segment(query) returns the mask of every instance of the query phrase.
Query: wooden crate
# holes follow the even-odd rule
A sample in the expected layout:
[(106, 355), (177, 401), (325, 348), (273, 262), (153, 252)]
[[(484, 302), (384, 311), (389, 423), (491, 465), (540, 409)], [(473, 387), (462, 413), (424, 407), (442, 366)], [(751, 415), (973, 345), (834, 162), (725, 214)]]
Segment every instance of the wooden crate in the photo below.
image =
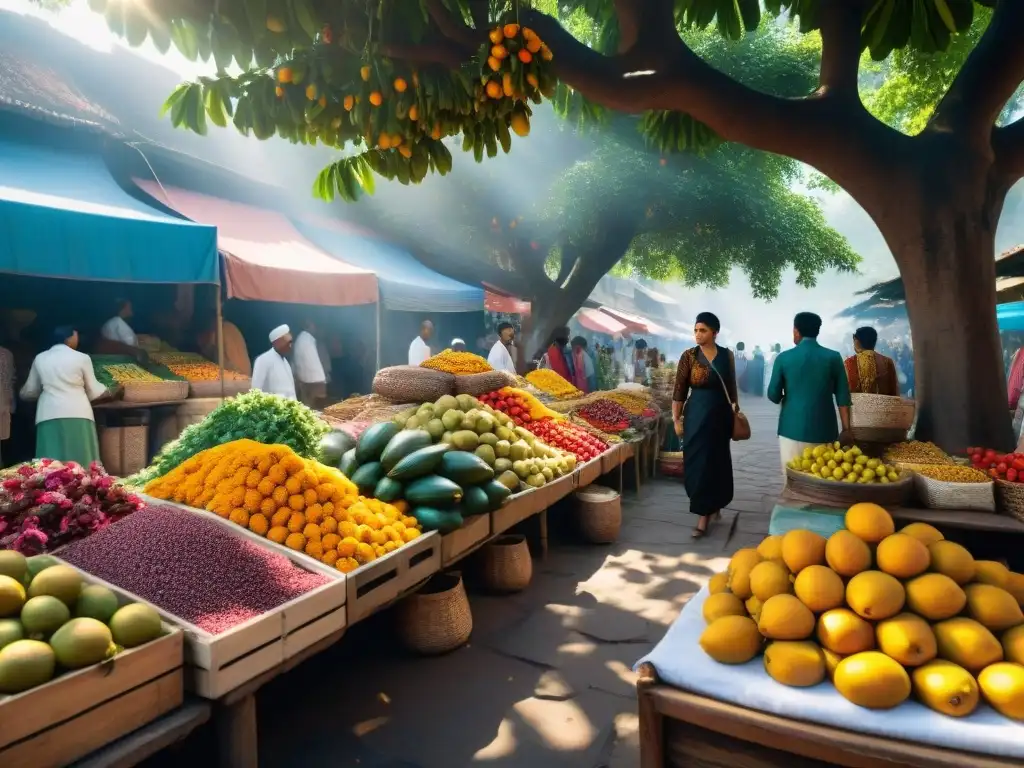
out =
[(185, 633), (186, 685), (198, 695), (210, 699), (218, 699), (239, 686), (279, 665), (319, 640), (347, 627), (347, 600), (346, 575), (303, 554), (274, 543), (212, 513), (175, 503), (144, 497), (149, 503), (175, 506), (192, 514), (205, 516), (238, 537), (247, 539), (286, 557), (299, 568), (329, 576), (329, 582), (274, 609), (216, 635), (210, 633), (154, 605), (167, 622), (180, 626)]
[(576, 483), (577, 487), (585, 487), (595, 482), (603, 474), (602, 465), (602, 457), (599, 456), (579, 466), (576, 471), (577, 475), (577, 479)]
[(349, 625), (354, 624), (393, 602), (441, 569), (442, 547), (440, 535), (433, 531), (422, 535), (398, 549), (348, 574), (347, 583)]
[(524, 520), (548, 508), (550, 495), (543, 493), (544, 488), (532, 489), (511, 496), (504, 506), (491, 513), (491, 535), (497, 535), (503, 533)]
[(608, 451), (601, 455), (600, 459), (601, 463), (601, 474), (605, 474), (617, 468), (629, 458), (633, 456), (633, 447), (627, 443), (618, 443), (610, 446)]
[(461, 528), (441, 537), (441, 566), (445, 567), (462, 558), (491, 537), (491, 514), (482, 514), (466, 518)]
[[(151, 722), (182, 705), (184, 692), (183, 658), (183, 632), (172, 624), (165, 624), (163, 636), (145, 645), (124, 651), (111, 660), (63, 675), (43, 685), (13, 696), (0, 696), (0, 766), (7, 768), (53, 768), (69, 764)], [(139, 601), (119, 588), (108, 585), (123, 604)], [(102, 584), (100, 580), (82, 572), (87, 583)]]

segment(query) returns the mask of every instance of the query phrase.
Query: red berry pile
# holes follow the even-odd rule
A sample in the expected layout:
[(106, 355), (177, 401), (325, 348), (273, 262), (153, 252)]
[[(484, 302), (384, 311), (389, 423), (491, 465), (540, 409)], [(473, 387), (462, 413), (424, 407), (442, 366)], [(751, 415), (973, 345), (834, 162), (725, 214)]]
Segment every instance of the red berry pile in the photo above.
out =
[(1004, 454), (990, 448), (976, 447), (968, 447), (967, 453), (973, 467), (986, 472), (992, 477), (1012, 482), (1024, 482), (1024, 453), (1014, 453)]
[(548, 445), (573, 454), (579, 462), (586, 462), (600, 455), (607, 450), (607, 443), (578, 426), (570, 422), (551, 419), (542, 419), (531, 424), (529, 430)]
[(580, 417), (596, 428), (607, 433), (621, 432), (629, 428), (631, 415), (621, 404), (609, 399), (601, 398), (581, 408), (579, 412)]
[(517, 426), (523, 426), (533, 421), (530, 412), (529, 404), (521, 397), (513, 394), (502, 395), (498, 390), (478, 396), (478, 400), (511, 417)]

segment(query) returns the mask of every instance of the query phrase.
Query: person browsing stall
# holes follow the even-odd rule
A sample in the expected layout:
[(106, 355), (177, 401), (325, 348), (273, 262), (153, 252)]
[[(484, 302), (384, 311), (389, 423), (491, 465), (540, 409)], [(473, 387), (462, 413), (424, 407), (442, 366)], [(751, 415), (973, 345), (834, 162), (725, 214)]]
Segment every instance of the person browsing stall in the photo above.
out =
[(488, 355), (488, 363), (493, 369), (507, 372), (516, 375), (515, 363), (510, 351), (513, 347), (515, 332), (514, 326), (507, 322), (501, 322), (498, 327), (498, 339), (491, 348)]
[[(821, 346), (817, 340), (822, 322), (818, 315), (802, 311), (794, 317), (793, 339), (796, 347), (781, 353), (775, 361), (767, 393), (769, 401), (781, 405), (778, 427), (782, 471), (785, 475), (787, 464), (808, 448), (840, 439), (844, 443), (849, 441), (850, 410), (851, 400), (849, 385), (842, 357), (839, 352)], [(836, 406), (839, 412), (842, 431), (836, 428)]]
[(297, 399), (294, 379), (291, 367), (286, 356), (292, 350), (292, 338), (289, 325), (281, 325), (272, 330), (269, 335), (272, 348), (256, 358), (253, 368), (252, 387), (269, 394), (275, 394), (290, 399)]
[(434, 332), (434, 324), (429, 320), (425, 320), (421, 323), (419, 335), (411, 342), (408, 353), (408, 366), (419, 366), (431, 357), (431, 351), (428, 343), (432, 337)]
[(103, 324), (100, 333), (101, 337), (107, 340), (119, 343), (129, 347), (139, 347), (137, 336), (127, 321), (133, 317), (133, 307), (131, 301), (124, 299), (118, 299), (116, 303), (117, 307), (117, 313)]
[(900, 396), (895, 362), (890, 358), (875, 351), (878, 338), (876, 329), (870, 327), (860, 327), (853, 333), (853, 343), (855, 354), (845, 359), (845, 368), (851, 392), (892, 396)]
[(35, 357), (27, 380), (20, 392), (20, 396), (27, 401), (39, 400), (36, 411), (36, 457), (53, 459), (64, 462), (73, 461), (85, 467), (100, 459), (100, 454), (94, 415), (91, 403), (113, 393), (96, 379), (91, 358), (78, 351), (79, 338), (77, 330), (70, 326), (60, 326), (53, 332), (53, 346)]
[(454, 338), (451, 342), (450, 347), (453, 352), (466, 352), (467, 348), (466, 344), (464, 340), (460, 338)]
[(307, 320), (302, 331), (298, 335), (294, 342), (293, 358), (295, 365), (295, 377), (298, 383), (298, 392), (300, 401), (310, 407), (316, 407), (322, 399), (326, 397), (326, 375), (320, 355), (316, 339), (314, 335), (317, 331), (315, 323), (311, 320)]

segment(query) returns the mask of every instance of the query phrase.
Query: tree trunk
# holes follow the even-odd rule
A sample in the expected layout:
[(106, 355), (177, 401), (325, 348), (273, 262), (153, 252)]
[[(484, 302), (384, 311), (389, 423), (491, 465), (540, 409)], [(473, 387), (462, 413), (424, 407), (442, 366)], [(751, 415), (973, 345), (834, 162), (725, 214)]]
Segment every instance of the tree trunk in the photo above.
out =
[(949, 452), (963, 453), (968, 445), (980, 445), (1012, 451), (1014, 447), (996, 314), (995, 263), (995, 232), (1003, 197), (993, 192), (981, 165), (959, 162), (937, 163), (911, 185), (893, 184), (897, 197), (890, 197), (885, 215), (875, 217), (899, 266), (906, 293), (906, 307), (912, 331), (915, 362), (914, 391), (918, 405), (916, 439), (933, 441)]

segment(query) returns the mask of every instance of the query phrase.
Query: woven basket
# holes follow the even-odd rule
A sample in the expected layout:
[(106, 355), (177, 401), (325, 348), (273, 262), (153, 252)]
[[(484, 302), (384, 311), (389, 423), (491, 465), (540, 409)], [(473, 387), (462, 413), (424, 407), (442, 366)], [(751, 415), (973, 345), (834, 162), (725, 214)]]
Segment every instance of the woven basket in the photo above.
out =
[(1000, 514), (1011, 516), (1024, 523), (1024, 484), (1011, 482), (996, 478), (995, 483), (997, 510)]
[(900, 506), (905, 504), (912, 495), (914, 487), (914, 475), (909, 473), (901, 473), (899, 481), (884, 484), (878, 483), (865, 484), (828, 481), (787, 467), (787, 483), (789, 490), (824, 504), (834, 504), (838, 506), (848, 506), (858, 502), (871, 502), (884, 506)]
[(148, 426), (129, 426), (125, 427), (101, 427), (99, 437), (101, 462), (108, 474), (115, 476), (126, 476), (137, 473), (147, 465)]
[(481, 373), (455, 376), (455, 394), (467, 394), (475, 397), (481, 395), (507, 387), (516, 387), (518, 377), (505, 371), (492, 371)]
[(525, 536), (518, 533), (496, 537), (482, 552), (481, 576), (486, 589), (494, 592), (507, 593), (519, 592), (529, 586), (532, 578), (532, 560)]
[[(189, 381), (189, 398), (221, 398), (221, 384), (219, 379), (214, 381)], [(224, 383), (224, 397), (230, 397), (248, 392), (251, 388), (251, 379), (226, 379)]]
[(396, 609), (397, 631), (402, 642), (409, 650), (424, 655), (436, 655), (446, 653), (461, 647), (469, 640), (473, 627), (473, 620), (469, 603), (460, 572), (443, 572), (432, 576), (421, 590), (401, 601)]
[(394, 366), (380, 369), (375, 375), (372, 386), (373, 393), (381, 396), (395, 403), (415, 403), (434, 402), (442, 396), (455, 394), (455, 375), (416, 366)]
[(150, 383), (134, 382), (124, 385), (123, 401), (130, 403), (143, 403), (172, 402), (186, 399), (189, 394), (189, 381), (165, 381), (158, 383)]
[(916, 401), (896, 396), (856, 393), (852, 393), (851, 398), (851, 410), (850, 423), (851, 429), (863, 428), (901, 430), (904, 434), (913, 425), (916, 409)]
[(918, 494), (921, 501), (928, 509), (951, 509), (996, 512), (996, 504), (993, 482), (961, 483), (938, 481), (917, 473), (916, 478)]
[(659, 454), (658, 462), (660, 474), (671, 477), (681, 477), (684, 475), (683, 462), (683, 452), (663, 452)]
[(615, 542), (618, 538), (622, 522), (621, 499), (617, 491), (598, 485), (593, 485), (575, 492), (576, 510), (582, 535), (587, 542), (598, 544), (607, 544)]

